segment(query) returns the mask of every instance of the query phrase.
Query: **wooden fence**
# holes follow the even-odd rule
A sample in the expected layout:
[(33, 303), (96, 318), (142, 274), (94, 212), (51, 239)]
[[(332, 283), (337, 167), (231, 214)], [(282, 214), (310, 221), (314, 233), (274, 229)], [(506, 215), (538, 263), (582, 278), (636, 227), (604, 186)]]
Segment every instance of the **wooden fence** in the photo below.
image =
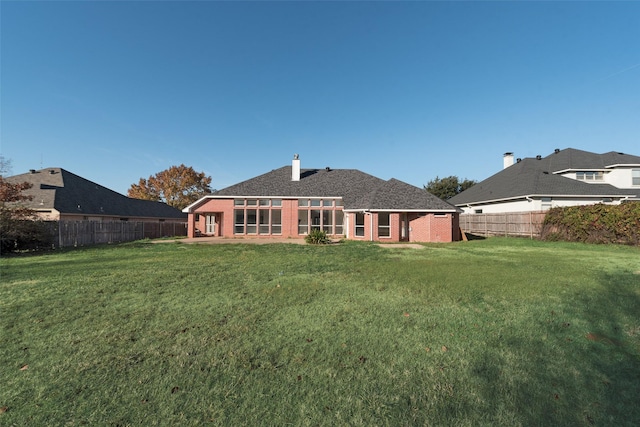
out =
[(64, 221), (49, 222), (48, 227), (54, 247), (86, 246), (99, 244), (124, 242), (138, 240), (146, 238), (156, 238), (168, 236), (187, 236), (187, 222), (142, 222), (120, 221), (105, 222), (89, 221)]
[(536, 211), (534, 212), (494, 213), (480, 214), (464, 214), (460, 215), (460, 228), (466, 233), (475, 234), (485, 236), (513, 236), (534, 238), (540, 236), (542, 225), (547, 211)]

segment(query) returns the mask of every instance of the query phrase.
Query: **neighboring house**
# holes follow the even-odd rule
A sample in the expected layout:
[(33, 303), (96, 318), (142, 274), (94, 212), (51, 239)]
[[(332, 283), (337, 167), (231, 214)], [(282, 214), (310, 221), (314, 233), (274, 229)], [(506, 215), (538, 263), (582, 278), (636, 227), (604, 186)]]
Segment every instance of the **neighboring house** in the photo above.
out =
[(39, 170), (32, 170), (28, 173), (7, 177), (7, 181), (13, 183), (27, 182), (32, 184), (32, 188), (22, 193), (34, 197), (31, 201), (21, 203), (27, 207), (36, 210), (41, 219), (55, 221), (64, 220), (79, 221), (86, 220), (103, 222), (110, 221), (163, 222), (186, 222), (186, 215), (179, 210), (160, 202), (132, 199), (74, 174), (62, 168), (47, 168)]
[(324, 230), (329, 236), (353, 239), (377, 241), (447, 242), (459, 240), (458, 209), (422, 189), (395, 179), (386, 181), (360, 171), (351, 169), (300, 169), (300, 161), (296, 154), (291, 166), (286, 166), (218, 191), (202, 198), (183, 210), (188, 216), (188, 236), (202, 235), (232, 237), (300, 238), (315, 230)]
[(562, 150), (558, 149), (546, 157), (518, 159), (514, 162), (513, 153), (505, 153), (504, 158), (504, 169), (499, 172), (448, 200), (448, 202), (460, 208), (466, 213), (493, 213), (541, 211), (554, 207), (596, 204), (619, 204), (626, 201), (640, 201), (640, 157), (616, 152), (597, 154), (575, 149), (569, 148)]

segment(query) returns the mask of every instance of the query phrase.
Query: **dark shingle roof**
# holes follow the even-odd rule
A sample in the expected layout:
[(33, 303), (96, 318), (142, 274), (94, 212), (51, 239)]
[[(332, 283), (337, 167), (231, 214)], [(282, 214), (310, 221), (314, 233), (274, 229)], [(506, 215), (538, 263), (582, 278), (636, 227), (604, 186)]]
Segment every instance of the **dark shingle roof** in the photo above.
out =
[(455, 210), (455, 207), (441, 200), (424, 190), (395, 179), (387, 181), (354, 169), (302, 169), (299, 181), (291, 181), (292, 166), (286, 166), (220, 190), (214, 193), (213, 196), (245, 197), (342, 197), (345, 209), (359, 209), (418, 210)]
[(374, 190), (369, 192), (353, 204), (359, 209), (378, 210), (422, 210), (427, 208), (433, 210), (455, 210), (455, 207), (433, 195), (425, 190), (395, 179), (391, 179), (382, 184)]
[(590, 184), (553, 173), (568, 170), (581, 170), (604, 169), (608, 166), (619, 164), (640, 164), (640, 157), (611, 152), (601, 155), (573, 149), (565, 149), (541, 159), (526, 158), (519, 162), (512, 165), (448, 200), (452, 204), (459, 206), (464, 204), (516, 198), (528, 196), (558, 196), (562, 195), (585, 196), (597, 196), (608, 197), (639, 194), (637, 190), (621, 189), (609, 184)]
[(10, 182), (29, 182), (34, 186), (23, 193), (33, 196), (33, 201), (25, 203), (28, 207), (37, 210), (54, 209), (64, 214), (72, 214), (129, 217), (143, 217), (173, 219), (186, 219), (185, 215), (179, 210), (160, 202), (135, 199), (130, 198), (76, 175), (61, 168), (48, 168), (6, 178)]

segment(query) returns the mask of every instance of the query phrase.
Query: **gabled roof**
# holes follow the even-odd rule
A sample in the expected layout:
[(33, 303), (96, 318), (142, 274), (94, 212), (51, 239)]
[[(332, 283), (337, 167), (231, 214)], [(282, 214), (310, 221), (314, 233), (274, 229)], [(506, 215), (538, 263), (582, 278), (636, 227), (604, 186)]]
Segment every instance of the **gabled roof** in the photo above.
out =
[(448, 200), (448, 202), (458, 206), (474, 203), (497, 201), (535, 196), (620, 197), (638, 195), (639, 191), (627, 189), (620, 189), (609, 184), (591, 184), (558, 175), (556, 172), (571, 170), (593, 170), (606, 169), (609, 165), (622, 164), (633, 164), (640, 161), (640, 157), (611, 152), (600, 155), (579, 150), (571, 149), (565, 149), (540, 159), (532, 158), (526, 158), (508, 167)]
[(217, 191), (186, 208), (185, 212), (197, 206), (206, 198), (233, 197), (295, 198), (304, 197), (340, 197), (346, 210), (385, 210), (456, 211), (455, 207), (428, 193), (427, 191), (395, 179), (387, 181), (354, 169), (302, 169), (299, 181), (292, 181), (292, 166), (285, 166), (253, 178)]
[(61, 168), (46, 168), (39, 170), (35, 170), (29, 173), (7, 177), (6, 180), (13, 183), (28, 182), (32, 184), (32, 188), (24, 192), (24, 194), (33, 196), (33, 200), (24, 204), (28, 207), (37, 210), (55, 209), (63, 214), (73, 214), (86, 215), (175, 219), (187, 219), (180, 211), (164, 203), (130, 198), (81, 177)]

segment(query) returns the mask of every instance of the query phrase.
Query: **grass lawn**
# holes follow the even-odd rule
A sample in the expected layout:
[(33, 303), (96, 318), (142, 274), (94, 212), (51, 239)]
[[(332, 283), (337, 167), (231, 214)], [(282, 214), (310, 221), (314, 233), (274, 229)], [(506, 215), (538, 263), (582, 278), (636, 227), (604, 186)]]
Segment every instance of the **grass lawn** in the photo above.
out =
[(81, 425), (310, 425), (397, 426), (401, 425), (512, 426), (640, 426), (640, 248), (540, 242), (523, 239), (492, 239), (426, 246), (422, 249), (382, 248), (374, 244), (352, 242), (326, 246), (282, 244), (250, 245), (246, 244), (204, 245), (135, 243), (0, 259), (0, 426)]

